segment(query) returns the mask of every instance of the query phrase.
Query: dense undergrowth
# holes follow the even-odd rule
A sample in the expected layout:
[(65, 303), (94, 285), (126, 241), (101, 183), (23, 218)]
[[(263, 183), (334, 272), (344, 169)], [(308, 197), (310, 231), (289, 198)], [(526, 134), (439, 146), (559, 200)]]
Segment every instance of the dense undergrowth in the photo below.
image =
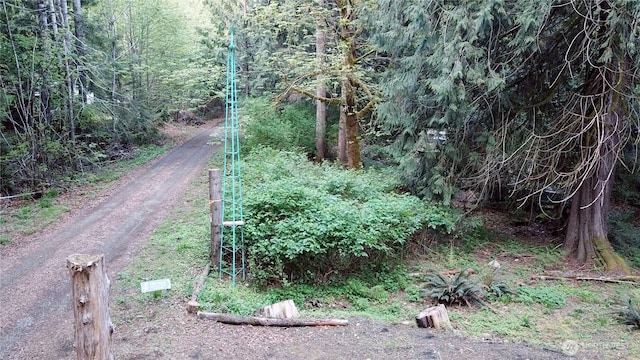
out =
[(407, 242), (415, 232), (427, 226), (441, 228), (440, 222), (449, 222), (453, 227), (456, 216), (454, 212), (443, 213), (439, 223), (428, 222), (435, 212), (440, 210), (439, 206), (426, 203), (416, 197), (396, 192), (397, 183), (391, 174), (375, 170), (347, 171), (338, 166), (328, 163), (315, 165), (309, 162), (305, 155), (263, 148), (255, 151), (246, 157), (243, 166), (246, 224), (245, 231), (252, 281), (259, 284), (326, 282), (332, 277), (358, 273), (364, 269), (372, 271), (378, 268), (382, 270), (395, 263), (403, 252)]

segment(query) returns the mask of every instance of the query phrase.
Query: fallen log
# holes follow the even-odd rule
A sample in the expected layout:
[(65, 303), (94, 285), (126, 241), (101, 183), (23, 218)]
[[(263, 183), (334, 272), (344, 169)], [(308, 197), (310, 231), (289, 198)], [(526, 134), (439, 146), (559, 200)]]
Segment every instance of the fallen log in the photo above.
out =
[(544, 280), (559, 281), (571, 280), (578, 281), (596, 281), (608, 283), (619, 283), (639, 285), (640, 281), (640, 276), (633, 276), (633, 275), (617, 277), (594, 277), (572, 276), (566, 276), (544, 275), (535, 275), (530, 278), (535, 280), (539, 280), (546, 281)]
[(204, 269), (197, 283), (195, 284), (191, 299), (190, 300), (187, 305), (187, 312), (191, 314), (196, 312), (200, 305), (197, 301), (197, 296), (202, 287), (203, 286), (207, 276), (209, 274), (211, 265), (207, 264)]
[(219, 313), (215, 313), (198, 311), (197, 315), (199, 319), (213, 320), (222, 323), (236, 325), (272, 326), (281, 327), (293, 327), (316, 326), (344, 326), (348, 325), (348, 320), (338, 319), (308, 319), (290, 318), (286, 319), (278, 318), (267, 318)]
[(456, 275), (463, 271), (465, 271), (469, 274), (474, 274), (474, 272), (475, 272), (473, 268), (470, 268), (466, 269), (454, 269), (440, 272), (441, 275)]

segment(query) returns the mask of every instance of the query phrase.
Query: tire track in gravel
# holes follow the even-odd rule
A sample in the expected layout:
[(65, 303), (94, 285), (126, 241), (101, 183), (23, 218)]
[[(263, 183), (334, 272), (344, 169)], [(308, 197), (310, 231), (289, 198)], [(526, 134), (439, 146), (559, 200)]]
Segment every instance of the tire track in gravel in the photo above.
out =
[(18, 244), (0, 248), (0, 359), (50, 359), (73, 358), (73, 314), (70, 302), (70, 287), (66, 258), (72, 253), (104, 254), (109, 276), (113, 278), (141, 248), (156, 226), (171, 213), (171, 209), (177, 206), (187, 186), (205, 166), (209, 157), (220, 147), (211, 143), (212, 136), (220, 136), (222, 127), (209, 125), (185, 143), (127, 176), (127, 181), (120, 181), (110, 190), (111, 194), (94, 201), (79, 205), (77, 213), (68, 217), (54, 229), (36, 234), (22, 246)]

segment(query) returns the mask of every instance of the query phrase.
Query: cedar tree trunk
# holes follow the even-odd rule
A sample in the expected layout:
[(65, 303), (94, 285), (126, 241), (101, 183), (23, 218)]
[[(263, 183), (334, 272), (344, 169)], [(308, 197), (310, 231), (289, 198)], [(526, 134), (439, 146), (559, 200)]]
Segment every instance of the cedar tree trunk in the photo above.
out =
[[(326, 103), (320, 99), (326, 97), (326, 91), (322, 75), (318, 75), (317, 79), (318, 81), (316, 92), (318, 98), (316, 101), (316, 132), (315, 136), (316, 146), (316, 160), (319, 162), (323, 161), (327, 152), (326, 141)], [(320, 66), (324, 63), (326, 39), (326, 35), (322, 26), (321, 20), (317, 20), (316, 25), (316, 58)], [(322, 8), (324, 7), (324, 0), (317, 0), (318, 6)]]
[(602, 129), (604, 133), (599, 137), (603, 140), (599, 154), (598, 167), (593, 171), (591, 176), (582, 183), (573, 198), (572, 202), (564, 245), (565, 252), (584, 264), (593, 260), (602, 265), (608, 270), (615, 271), (621, 271), (628, 274), (630, 270), (624, 261), (613, 249), (607, 237), (608, 231), (608, 218), (614, 170), (620, 148), (620, 133), (622, 129), (622, 109), (619, 108), (617, 96), (613, 94), (613, 110), (604, 116)]

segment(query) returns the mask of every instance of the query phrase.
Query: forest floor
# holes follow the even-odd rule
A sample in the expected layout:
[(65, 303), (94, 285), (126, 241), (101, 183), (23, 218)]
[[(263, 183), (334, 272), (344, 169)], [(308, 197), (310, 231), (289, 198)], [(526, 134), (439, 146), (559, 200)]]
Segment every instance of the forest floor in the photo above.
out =
[[(115, 359), (563, 359), (576, 355), (575, 343), (552, 349), (489, 336), (480, 338), (463, 336), (455, 331), (437, 331), (417, 328), (412, 320), (390, 323), (362, 317), (351, 317), (348, 326), (287, 328), (227, 325), (197, 318), (186, 313), (184, 299), (165, 297), (143, 301), (128, 300), (129, 293), (118, 285), (121, 274), (135, 260), (155, 229), (187, 201), (184, 195), (189, 186), (206, 168), (208, 159), (219, 149), (219, 143), (211, 137), (220, 137), (221, 128), (211, 121), (202, 127), (171, 127), (169, 133), (177, 139), (178, 147), (122, 177), (106, 189), (77, 191), (59, 197), (70, 209), (60, 221), (32, 234), (12, 238), (8, 244), (0, 246), (0, 359), (75, 359), (73, 339), (73, 315), (70, 299), (69, 275), (64, 260), (73, 253), (104, 254), (109, 276), (112, 282), (111, 317), (116, 325), (113, 341)], [(597, 352), (581, 351), (578, 356), (583, 359), (601, 359)], [(190, 269), (194, 277), (199, 273), (199, 269)]]

